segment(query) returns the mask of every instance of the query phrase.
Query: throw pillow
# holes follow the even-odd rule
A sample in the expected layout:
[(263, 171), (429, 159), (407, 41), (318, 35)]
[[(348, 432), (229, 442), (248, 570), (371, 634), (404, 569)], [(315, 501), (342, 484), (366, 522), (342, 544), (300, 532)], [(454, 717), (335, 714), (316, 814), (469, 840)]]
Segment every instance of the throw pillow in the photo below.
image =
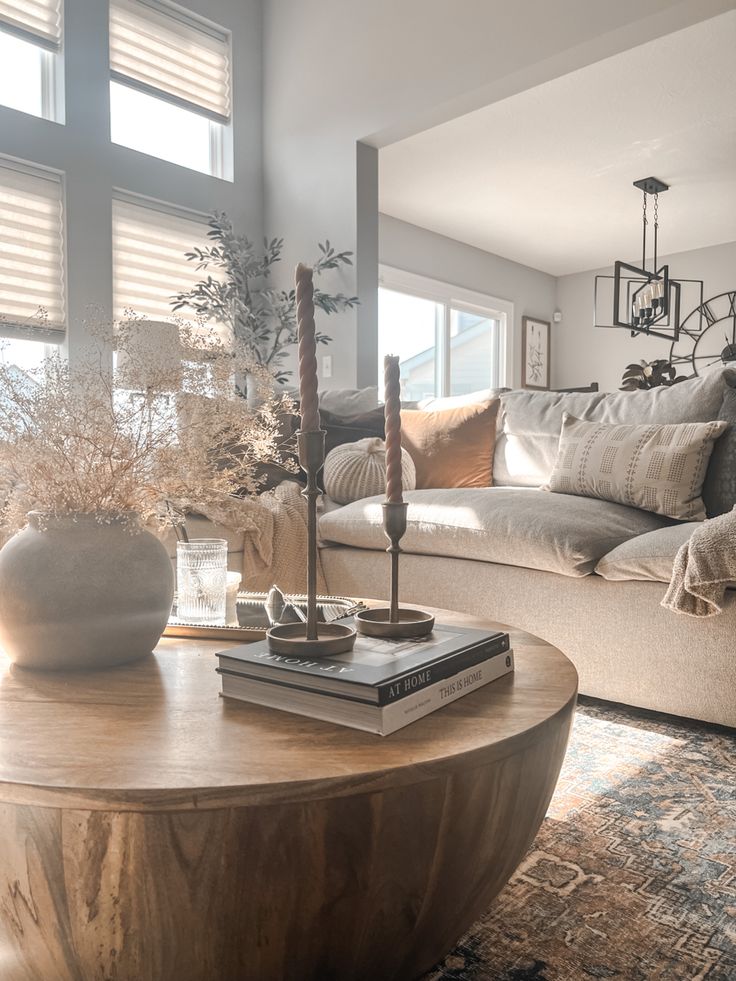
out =
[[(339, 504), (346, 504), (365, 498), (385, 493), (386, 481), (385, 443), (381, 438), (371, 437), (337, 447), (327, 455), (324, 467), (324, 487), (329, 498)], [(402, 485), (404, 490), (413, 490), (416, 484), (416, 474), (413, 462), (407, 451), (402, 449)]]
[(703, 492), (703, 496), (708, 517), (714, 517), (731, 511), (736, 504), (736, 389), (728, 388), (724, 393), (722, 404), (716, 418), (729, 424), (727, 429), (716, 442), (708, 467)]
[(499, 399), (493, 399), (486, 402), (439, 410), (402, 410), (402, 444), (411, 456), (416, 468), (416, 485), (418, 489), (453, 487), (486, 487), (492, 484), (494, 446)]
[(322, 391), (319, 396), (320, 408), (329, 413), (342, 417), (362, 415), (378, 407), (378, 387), (368, 387), (363, 389), (334, 389)]
[(341, 445), (370, 437), (384, 438), (385, 433), (384, 408), (382, 405), (369, 411), (356, 415), (341, 415), (327, 411), (323, 408), (319, 409), (322, 428), (326, 430), (325, 445), (326, 453)]
[(679, 520), (703, 520), (706, 515), (701, 493), (708, 463), (716, 439), (728, 425), (719, 421), (663, 425), (610, 425), (583, 421), (564, 413), (557, 458), (549, 483), (549, 489), (556, 492), (598, 498), (636, 507)]

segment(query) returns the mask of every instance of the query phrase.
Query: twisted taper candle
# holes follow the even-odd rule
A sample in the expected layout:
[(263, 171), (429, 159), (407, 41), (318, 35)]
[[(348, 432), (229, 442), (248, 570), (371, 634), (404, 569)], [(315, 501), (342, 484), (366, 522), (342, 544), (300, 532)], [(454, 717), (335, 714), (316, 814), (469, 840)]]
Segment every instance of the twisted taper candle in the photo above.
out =
[(400, 378), (399, 357), (387, 355), (384, 361), (386, 470), (386, 498), (389, 503), (402, 503), (402, 462), (401, 455)]
[(299, 262), (296, 269), (296, 311), (298, 330), (298, 349), (301, 427), (301, 432), (314, 432), (320, 430), (315, 325), (313, 295), (312, 269)]

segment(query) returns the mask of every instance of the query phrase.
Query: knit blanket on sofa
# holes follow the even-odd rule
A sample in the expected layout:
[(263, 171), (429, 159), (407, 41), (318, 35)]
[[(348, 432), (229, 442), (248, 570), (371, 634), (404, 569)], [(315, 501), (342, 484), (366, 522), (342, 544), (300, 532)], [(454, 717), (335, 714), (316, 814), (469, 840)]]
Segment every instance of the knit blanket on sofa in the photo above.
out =
[(709, 617), (720, 614), (727, 586), (736, 581), (736, 506), (732, 511), (703, 522), (680, 548), (676, 556), (670, 584), (661, 605), (675, 612), (697, 617)]
[[(234, 498), (222, 507), (206, 509), (205, 517), (243, 534), (243, 589), (256, 592), (268, 591), (275, 583), (284, 593), (304, 593), (306, 588), (307, 524), (307, 506), (299, 484), (293, 481), (284, 481), (275, 488), (256, 497), (238, 499)], [(318, 554), (318, 591), (325, 593), (326, 586)]]

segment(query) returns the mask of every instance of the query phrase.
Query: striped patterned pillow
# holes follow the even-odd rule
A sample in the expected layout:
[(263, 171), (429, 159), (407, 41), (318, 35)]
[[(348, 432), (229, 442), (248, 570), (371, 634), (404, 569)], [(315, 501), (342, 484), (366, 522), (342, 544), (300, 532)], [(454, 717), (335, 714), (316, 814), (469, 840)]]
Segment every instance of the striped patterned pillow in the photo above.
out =
[(553, 492), (604, 499), (649, 511), (679, 520), (703, 520), (706, 515), (701, 493), (714, 443), (728, 425), (723, 421), (661, 425), (612, 425), (582, 421), (565, 412), (556, 463), (548, 485)]

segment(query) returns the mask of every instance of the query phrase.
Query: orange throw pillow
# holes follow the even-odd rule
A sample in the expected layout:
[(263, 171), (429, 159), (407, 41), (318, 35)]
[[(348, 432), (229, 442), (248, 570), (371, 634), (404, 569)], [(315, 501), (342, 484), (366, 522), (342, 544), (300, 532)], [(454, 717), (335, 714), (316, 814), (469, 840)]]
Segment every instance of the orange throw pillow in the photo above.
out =
[(430, 410), (401, 410), (402, 446), (408, 451), (416, 466), (416, 489), (462, 487), (485, 487), (491, 485), (496, 431), (496, 419), (501, 400), (497, 399), (450, 409)]

